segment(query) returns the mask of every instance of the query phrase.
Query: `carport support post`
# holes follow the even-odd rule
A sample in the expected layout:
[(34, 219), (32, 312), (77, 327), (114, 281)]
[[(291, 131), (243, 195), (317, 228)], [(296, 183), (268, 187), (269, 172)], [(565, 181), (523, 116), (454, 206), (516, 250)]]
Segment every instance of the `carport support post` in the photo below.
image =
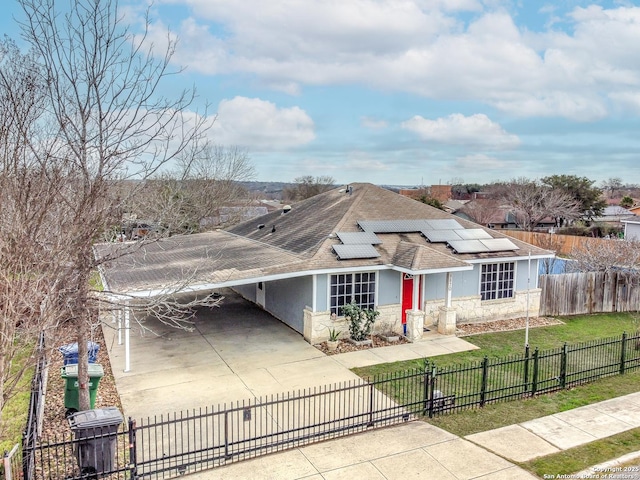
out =
[(124, 312), (125, 334), (125, 365), (124, 372), (130, 372), (130, 309), (128, 303), (123, 308)]
[(118, 341), (118, 345), (122, 345), (122, 309), (116, 309), (115, 314), (117, 318), (117, 323)]

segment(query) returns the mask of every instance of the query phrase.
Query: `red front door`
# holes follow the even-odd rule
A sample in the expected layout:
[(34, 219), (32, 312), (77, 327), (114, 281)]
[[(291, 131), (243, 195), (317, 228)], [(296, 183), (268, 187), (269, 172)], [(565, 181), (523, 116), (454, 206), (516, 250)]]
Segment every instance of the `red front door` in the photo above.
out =
[[(413, 309), (413, 287), (414, 277), (409, 274), (403, 274), (402, 293), (402, 325), (406, 324), (406, 311)], [(421, 299), (421, 293), (420, 286), (418, 286), (419, 290), (419, 304)], [(419, 309), (419, 305), (415, 306)]]

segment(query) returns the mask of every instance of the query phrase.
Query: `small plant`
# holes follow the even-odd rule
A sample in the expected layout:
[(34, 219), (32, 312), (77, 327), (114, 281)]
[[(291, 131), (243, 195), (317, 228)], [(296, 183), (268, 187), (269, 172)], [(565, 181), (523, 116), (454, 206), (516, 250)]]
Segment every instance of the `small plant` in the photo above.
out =
[(339, 339), (339, 337), (342, 332), (334, 328), (332, 330), (330, 327), (329, 332), (329, 341), (334, 342), (338, 341)]
[(351, 303), (347, 304), (342, 307), (342, 312), (344, 316), (349, 318), (349, 332), (352, 339), (356, 341), (363, 341), (370, 335), (377, 317), (379, 316), (380, 312), (372, 309), (362, 309), (354, 300)]

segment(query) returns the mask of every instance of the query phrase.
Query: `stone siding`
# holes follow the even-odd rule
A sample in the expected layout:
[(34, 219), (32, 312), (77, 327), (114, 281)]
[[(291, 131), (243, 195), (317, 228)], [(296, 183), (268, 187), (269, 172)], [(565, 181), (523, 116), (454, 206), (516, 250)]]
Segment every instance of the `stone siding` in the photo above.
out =
[[(329, 329), (335, 329), (341, 332), (340, 338), (347, 338), (349, 335), (349, 326), (347, 320), (343, 317), (336, 317), (332, 318), (330, 311), (317, 312), (313, 312), (308, 308), (304, 308), (304, 339), (311, 344), (316, 344), (328, 340), (329, 336)], [(391, 305), (378, 306), (377, 309), (380, 313), (374, 327), (374, 332), (380, 332), (391, 327), (395, 333), (402, 333), (401, 314), (401, 307), (399, 304)]]
[[(452, 308), (457, 312), (457, 323), (476, 323), (485, 321), (510, 319), (524, 317), (527, 313), (527, 291), (516, 292), (513, 298), (486, 301), (482, 301), (479, 295), (452, 299)], [(424, 305), (425, 315), (425, 327), (437, 325), (440, 313), (440, 309), (445, 303), (445, 299), (427, 300)], [(539, 316), (540, 298), (541, 289), (530, 289), (529, 294), (529, 317), (535, 317)]]

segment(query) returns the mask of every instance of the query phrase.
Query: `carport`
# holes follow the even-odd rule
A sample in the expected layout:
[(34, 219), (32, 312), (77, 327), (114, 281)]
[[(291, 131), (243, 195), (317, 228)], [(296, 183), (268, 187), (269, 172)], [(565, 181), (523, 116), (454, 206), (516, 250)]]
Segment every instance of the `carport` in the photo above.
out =
[(136, 326), (129, 306), (139, 301), (145, 302), (158, 297), (197, 294), (208, 294), (230, 287), (254, 286), (295, 276), (295, 270), (304, 271), (307, 267), (302, 257), (222, 231), (216, 231), (193, 235), (178, 236), (144, 244), (131, 243), (101, 244), (95, 246), (96, 255), (103, 258), (114, 258), (100, 269), (102, 282), (105, 288), (103, 293), (108, 303), (118, 305), (118, 309), (111, 308), (112, 321), (117, 333), (117, 343), (124, 346), (124, 357), (123, 370), (128, 373), (131, 369), (131, 331)]

